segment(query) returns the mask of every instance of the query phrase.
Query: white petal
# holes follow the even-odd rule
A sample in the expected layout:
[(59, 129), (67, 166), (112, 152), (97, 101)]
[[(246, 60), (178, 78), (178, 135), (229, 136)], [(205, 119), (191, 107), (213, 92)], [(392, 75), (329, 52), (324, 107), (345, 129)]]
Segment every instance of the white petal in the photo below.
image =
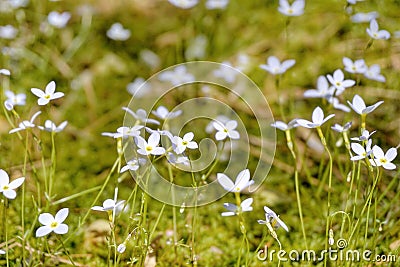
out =
[(51, 100), (57, 99), (63, 97), (64, 95), (65, 94), (61, 92), (57, 92), (55, 93), (51, 96)]
[(373, 150), (373, 154), (376, 158), (380, 159), (384, 158), (384, 153), (383, 151), (379, 146), (375, 145), (374, 146), (372, 149)]
[(45, 105), (49, 103), (49, 100), (45, 98), (39, 98), (38, 101), (38, 105)]
[(225, 139), (227, 137), (227, 133), (222, 131), (220, 131), (216, 133), (215, 136), (216, 140), (220, 141)]
[(51, 95), (55, 92), (56, 85), (54, 81), (50, 81), (52, 82), (49, 82), (49, 85), (48, 83), (45, 89), (45, 93)]
[(227, 191), (231, 191), (233, 190), (235, 186), (231, 179), (229, 177), (222, 173), (218, 173), (217, 175), (217, 179), (220, 185)]
[(155, 132), (151, 134), (148, 140), (148, 145), (152, 146), (153, 147), (157, 146), (159, 144), (160, 140), (160, 134), (157, 132)]
[(57, 234), (66, 234), (68, 231), (68, 225), (64, 224), (59, 224), (58, 227), (57, 226), (54, 230), (54, 232)]
[(15, 189), (22, 185), (23, 181), (24, 183), (25, 178), (23, 177), (16, 179), (9, 184), (10, 189)]
[(48, 226), (43, 226), (39, 228), (38, 228), (36, 232), (36, 237), (41, 237), (47, 235), (52, 232), (52, 228), (51, 228)]
[(239, 139), (240, 137), (240, 136), (239, 132), (234, 130), (235, 131), (232, 131), (228, 132), (228, 136), (232, 139)]
[(2, 169), (0, 169), (0, 185), (8, 185), (9, 183), (9, 175)]
[(36, 96), (40, 98), (44, 96), (45, 96), (45, 94), (42, 90), (35, 88), (31, 88), (31, 92)]
[(240, 191), (244, 189), (248, 183), (250, 179), (250, 171), (247, 169), (243, 170), (237, 175), (237, 177), (235, 183), (235, 188), (239, 188), (240, 190)]
[(388, 161), (392, 161), (396, 158), (397, 154), (397, 149), (395, 148), (391, 148), (386, 152), (385, 156)]
[(55, 221), (59, 223), (62, 223), (67, 217), (69, 213), (69, 209), (68, 208), (64, 208), (60, 210), (59, 210), (55, 216)]
[(43, 213), (39, 215), (38, 220), (41, 224), (46, 225), (48, 225), (52, 223), (53, 221), (54, 223), (54, 216), (49, 213)]
[(364, 155), (362, 154), (366, 152), (363, 146), (358, 143), (351, 143), (351, 147), (354, 152), (358, 155)]
[(221, 213), (221, 216), (227, 217), (228, 216), (233, 216), (236, 214), (233, 212), (225, 212)]
[(245, 199), (241, 204), (242, 210), (245, 209), (249, 208), (252, 204), (253, 202), (253, 198), (247, 198), (249, 199)]
[(16, 192), (14, 190), (10, 189), (3, 191), (3, 194), (6, 198), (11, 199), (15, 199), (16, 197)]
[(388, 162), (390, 163), (386, 163), (382, 165), (382, 167), (388, 170), (392, 170), (396, 169), (396, 165), (392, 163)]
[(189, 132), (187, 133), (183, 136), (183, 140), (187, 141), (191, 141), (194, 137), (194, 136), (193, 132)]
[(237, 125), (237, 121), (233, 120), (231, 120), (227, 122), (226, 125), (225, 125), (229, 132), (229, 130), (232, 130), (236, 128), (238, 124)]
[(324, 114), (321, 108), (320, 107), (316, 107), (313, 112), (312, 117), (312, 122), (315, 123), (319, 124), (323, 122)]
[(165, 149), (162, 147), (155, 147), (151, 152), (152, 155), (161, 155), (165, 153)]

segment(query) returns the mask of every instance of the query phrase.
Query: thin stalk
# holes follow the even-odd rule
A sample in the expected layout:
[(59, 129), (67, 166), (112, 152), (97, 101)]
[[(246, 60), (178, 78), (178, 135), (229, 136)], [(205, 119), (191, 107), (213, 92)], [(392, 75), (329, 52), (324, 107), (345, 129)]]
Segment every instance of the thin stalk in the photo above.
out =
[[(320, 127), (316, 127), (317, 131), (323, 145), (329, 157), (329, 166), (328, 183), (328, 187), (327, 206), (326, 227), (326, 236), (325, 247), (326, 251), (328, 249), (329, 229), (331, 201), (332, 178), (332, 174), (333, 164), (332, 156), (326, 142), (326, 140), (324, 136)], [(327, 259), (325, 256), (324, 261), (324, 265), (325, 267), (327, 263)]]

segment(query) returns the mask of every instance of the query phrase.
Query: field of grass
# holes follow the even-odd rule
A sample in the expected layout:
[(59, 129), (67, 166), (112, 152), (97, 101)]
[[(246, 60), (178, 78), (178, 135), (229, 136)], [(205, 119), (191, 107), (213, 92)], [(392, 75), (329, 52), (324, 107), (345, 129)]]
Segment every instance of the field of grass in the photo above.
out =
[[(378, 0), (353, 1), (339, 0), (305, 0), (305, 9), (293, 10), (291, 17), (277, 10), (286, 1), (162, 0), (82, 0), (1, 0), (0, 5), (0, 78), (0, 266), (357, 266), (398, 266), (400, 259), (400, 177), (398, 150), (400, 143), (400, 1)], [(290, 60), (283, 66), (273, 65), (271, 55), (282, 61)], [(350, 121), (352, 126), (342, 132), (335, 124), (344, 125)], [(374, 34), (374, 20), (385, 31)], [(344, 63), (360, 60), (353, 70)], [(209, 7), (213, 2), (228, 5), (215, 9)], [(322, 110), (325, 116), (335, 114), (324, 122), (319, 115)], [(141, 118), (139, 108), (147, 110), (146, 118)], [(160, 106), (177, 113), (163, 113)], [(365, 21), (357, 22), (361, 12)]]

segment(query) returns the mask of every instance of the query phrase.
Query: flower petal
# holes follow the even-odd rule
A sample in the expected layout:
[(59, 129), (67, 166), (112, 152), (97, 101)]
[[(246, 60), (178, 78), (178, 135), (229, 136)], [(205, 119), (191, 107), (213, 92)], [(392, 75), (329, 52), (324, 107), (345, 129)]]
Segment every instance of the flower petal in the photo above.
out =
[(9, 183), (9, 175), (2, 169), (0, 169), (0, 185), (8, 185)]
[(46, 225), (48, 225), (52, 223), (53, 221), (54, 223), (54, 216), (49, 213), (43, 213), (39, 215), (38, 220), (41, 224)]
[(52, 81), (48, 83), (45, 89), (45, 93), (51, 95), (55, 92), (56, 86), (55, 82), (53, 81)]
[(14, 190), (10, 189), (3, 191), (3, 194), (6, 198), (11, 199), (15, 199), (16, 197), (16, 192)]
[(54, 232), (57, 234), (66, 234), (68, 231), (68, 225), (64, 224), (59, 224), (58, 227), (57, 226), (54, 230)]
[(324, 116), (323, 110), (322, 110), (319, 106), (315, 108), (312, 115), (312, 122), (317, 124), (321, 124), (323, 122)]
[(25, 178), (23, 177), (16, 179), (12, 181), (9, 185), (10, 190), (11, 189), (15, 189), (22, 185), (23, 181), (24, 183)]
[(231, 179), (229, 177), (222, 173), (218, 173), (217, 175), (217, 179), (220, 185), (227, 191), (231, 192), (234, 188), (235, 186)]
[(386, 152), (385, 156), (388, 161), (392, 161), (396, 158), (397, 154), (397, 149), (392, 147), (393, 148), (391, 148)]
[(60, 210), (56, 213), (55, 217), (55, 221), (59, 223), (62, 223), (67, 217), (69, 213), (69, 209), (68, 208), (64, 208)]
[(39, 228), (38, 228), (36, 232), (36, 237), (42, 237), (46, 235), (47, 235), (52, 232), (52, 228), (51, 228), (48, 226), (43, 226)]
[(246, 170), (243, 170), (238, 174), (234, 185), (235, 187), (240, 189), (240, 191), (244, 189), (248, 183), (250, 179), (250, 171), (248, 169), (244, 169)]

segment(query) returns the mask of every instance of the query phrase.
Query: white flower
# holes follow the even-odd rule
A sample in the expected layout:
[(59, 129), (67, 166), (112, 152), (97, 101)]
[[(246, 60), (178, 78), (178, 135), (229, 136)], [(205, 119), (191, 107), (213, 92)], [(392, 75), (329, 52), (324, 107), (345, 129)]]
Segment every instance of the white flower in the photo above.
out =
[(385, 82), (386, 80), (386, 79), (380, 72), (380, 67), (378, 64), (374, 64), (369, 67), (369, 69), (367, 66), (367, 69), (364, 74), (365, 77), (371, 80), (374, 80), (380, 82)]
[(180, 155), (175, 155), (174, 153), (170, 152), (169, 152), (167, 156), (167, 159), (170, 163), (175, 164), (182, 164), (186, 166), (188, 166), (190, 165), (190, 161), (189, 161), (188, 157)]
[(122, 109), (129, 113), (131, 115), (140, 122), (145, 123), (149, 123), (158, 125), (161, 123), (156, 120), (152, 119), (149, 119), (147, 114), (145, 110), (143, 109), (138, 109), (135, 114), (132, 110), (127, 107), (123, 107)]
[(227, 83), (234, 83), (237, 73), (238, 75), (238, 71), (236, 71), (228, 61), (224, 61), (222, 66), (220, 66), (220, 68), (213, 71), (213, 74), (215, 77), (224, 79)]
[(261, 224), (265, 224), (269, 223), (270, 224), (274, 227), (277, 228), (281, 227), (288, 232), (289, 230), (285, 223), (278, 217), (276, 213), (266, 206), (264, 206), (264, 208), (266, 220), (258, 220), (258, 223)]
[(331, 118), (335, 116), (335, 114), (332, 114), (324, 118), (324, 114), (322, 109), (320, 107), (316, 107), (313, 112), (312, 115), (312, 121), (310, 121), (302, 119), (297, 119), (297, 122), (300, 126), (308, 128), (315, 128), (319, 127)]
[(137, 151), (139, 154), (144, 155), (161, 155), (165, 153), (165, 149), (162, 147), (158, 147), (160, 140), (160, 135), (158, 132), (154, 132), (149, 136), (148, 141), (147, 143), (146, 140), (140, 136), (136, 136), (136, 143), (139, 149)]
[(206, 5), (205, 3), (206, 8), (211, 10), (214, 9), (225, 9), (229, 2), (229, 0), (207, 0)]
[(128, 84), (127, 87), (127, 91), (132, 95), (136, 97), (141, 97), (148, 93), (150, 89), (150, 87), (148, 83), (146, 83), (144, 78), (138, 77), (133, 82)]
[(160, 129), (154, 130), (148, 127), (145, 127), (145, 130), (151, 134), (156, 132), (157, 133), (161, 135), (162, 136), (167, 136), (172, 143), (174, 138), (171, 132), (167, 130), (158, 130)]
[(379, 18), (378, 17), (378, 13), (374, 11), (375, 12), (364, 13), (360, 12), (355, 14), (350, 18), (352, 22), (357, 23), (369, 22), (373, 19)]
[(17, 9), (21, 7), (26, 7), (28, 5), (29, 1), (27, 0), (8, 0), (8, 3), (15, 9)]
[(13, 129), (9, 131), (10, 134), (13, 133), (23, 130), (28, 129), (26, 128), (31, 128), (35, 127), (34, 121), (41, 113), (41, 111), (38, 111), (32, 116), (30, 121), (25, 120), (20, 123), (19, 123), (18, 127)]
[(116, 208), (121, 205), (126, 201), (122, 200), (118, 202), (112, 199), (108, 199), (103, 202), (103, 206), (94, 206), (90, 209), (97, 211), (115, 211)]
[(0, 193), (3, 193), (4, 196), (9, 199), (15, 199), (16, 195), (15, 189), (22, 185), (25, 179), (24, 177), (18, 178), (14, 180), (11, 182), (9, 181), (9, 177), (7, 173), (4, 170), (0, 169)]
[(14, 39), (16, 36), (18, 32), (18, 30), (14, 27), (11, 25), (6, 25), (4, 26), (0, 26), (0, 38), (7, 39)]
[(352, 5), (356, 4), (356, 2), (366, 1), (364, 0), (348, 0), (346, 1), (350, 4), (354, 4)]
[(231, 139), (238, 139), (241, 137), (240, 136), (239, 132), (235, 130), (238, 124), (237, 123), (235, 120), (231, 120), (223, 124), (219, 122), (213, 122), (213, 126), (217, 131), (215, 135), (216, 140), (220, 141), (225, 139), (228, 137)]
[(393, 170), (396, 169), (396, 165), (391, 162), (396, 158), (397, 154), (397, 152), (396, 148), (390, 148), (385, 155), (383, 151), (380, 147), (376, 145), (372, 148), (374, 159), (370, 159), (370, 163), (374, 166), (381, 166), (385, 169), (389, 170)]
[(379, 30), (379, 27), (377, 21), (374, 19), (373, 18), (370, 22), (370, 27), (366, 29), (367, 32), (370, 37), (374, 39), (381, 39), (386, 40), (390, 38), (390, 33), (386, 30)]
[(234, 184), (232, 181), (229, 177), (222, 173), (217, 173), (217, 179), (219, 183), (226, 191), (231, 192), (239, 193), (240, 192), (254, 183), (254, 180), (250, 180), (250, 172), (247, 168), (238, 174)]
[(342, 126), (338, 124), (333, 125), (331, 128), (333, 130), (340, 133), (345, 132), (346, 132), (351, 128), (352, 122), (348, 122), (343, 126)]
[(279, 129), (283, 131), (286, 131), (299, 126), (297, 122), (297, 119), (294, 119), (287, 124), (281, 121), (276, 121), (270, 125), (273, 127)]
[(120, 171), (121, 173), (126, 171), (128, 170), (135, 171), (139, 168), (139, 164), (138, 160), (134, 159), (129, 161), (126, 163), (128, 164), (123, 167), (122, 167)]
[(291, 6), (288, 1), (289, 0), (280, 0), (279, 3), (278, 11), (283, 14), (287, 16), (299, 16), (303, 14), (304, 13), (305, 1), (303, 0), (295, 0), (292, 4)]
[(353, 98), (352, 104), (350, 101), (347, 101), (348, 103), (355, 112), (361, 115), (370, 113), (375, 110), (378, 106), (382, 104), (385, 101), (380, 101), (372, 105), (367, 107), (364, 101), (360, 96), (356, 94)]
[(369, 131), (365, 129), (362, 131), (362, 135), (358, 137), (355, 137), (351, 138), (351, 140), (356, 141), (363, 142), (369, 140), (372, 135), (373, 134), (377, 131), (374, 131), (370, 133), (369, 132)]
[(26, 104), (26, 94), (22, 93), (18, 94), (14, 94), (12, 91), (6, 90), (5, 93), (7, 100), (5, 100), (5, 106), (8, 110), (12, 110), (14, 107), (15, 106), (22, 106)]
[(180, 110), (178, 110), (174, 112), (171, 111), (171, 113), (166, 107), (162, 106), (159, 106), (156, 111), (152, 111), (152, 115), (153, 114), (159, 118), (163, 120), (176, 118), (177, 117), (182, 114), (182, 111)]
[(327, 98), (328, 102), (332, 104), (335, 109), (341, 110), (345, 112), (350, 112), (350, 108), (349, 107), (345, 105), (340, 103), (338, 98), (334, 97), (329, 97), (331, 98)]
[(158, 76), (160, 81), (167, 81), (171, 83), (172, 85), (176, 86), (192, 82), (196, 79), (195, 78), (191, 73), (188, 73), (186, 68), (184, 65), (180, 65), (176, 67), (171, 71), (164, 71)]
[(269, 72), (274, 75), (286, 73), (285, 72), (294, 65), (296, 61), (293, 59), (286, 60), (281, 63), (279, 59), (278, 58), (274, 56), (270, 56), (267, 60), (267, 64), (262, 64), (261, 63), (260, 68), (265, 70)]
[(37, 229), (36, 233), (36, 237), (41, 237), (47, 235), (53, 231), (57, 234), (66, 234), (68, 231), (68, 225), (63, 223), (67, 217), (69, 212), (69, 208), (63, 208), (56, 213), (55, 217), (49, 213), (44, 213), (40, 214), (38, 219), (39, 221), (43, 226)]
[(189, 9), (193, 7), (198, 4), (198, 0), (168, 0), (171, 4), (177, 7), (184, 9)]
[(354, 153), (356, 153), (356, 156), (352, 156), (350, 159), (353, 161), (355, 161), (363, 159), (369, 156), (372, 152), (371, 148), (372, 140), (368, 140), (368, 141), (365, 146), (365, 147), (358, 143), (351, 143), (351, 148)]
[(334, 93), (335, 88), (333, 86), (329, 86), (329, 84), (325, 76), (322, 75), (318, 77), (317, 82), (317, 88), (315, 89), (310, 89), (305, 91), (304, 93), (304, 97), (309, 98), (324, 98), (328, 99), (332, 97)]
[(40, 89), (35, 88), (31, 88), (31, 92), (38, 97), (39, 97), (38, 101), (38, 105), (45, 105), (49, 103), (52, 100), (60, 98), (64, 96), (64, 93), (60, 92), (55, 92), (56, 87), (56, 83), (53, 81), (52, 81), (48, 83), (45, 89), (45, 91), (43, 91)]
[(140, 134), (140, 129), (142, 129), (144, 127), (140, 125), (137, 125), (132, 127), (123, 126), (118, 128), (116, 133), (103, 132), (102, 134), (103, 136), (107, 136), (115, 138), (126, 138), (130, 136), (134, 136), (132, 137), (139, 136)]
[(152, 69), (155, 69), (159, 67), (161, 63), (161, 59), (160, 58), (157, 54), (152, 51), (148, 49), (144, 49), (140, 51), (139, 56), (142, 61), (149, 67)]
[(208, 40), (206, 36), (204, 35), (197, 35), (189, 44), (189, 45), (185, 51), (185, 56), (187, 60), (191, 60), (200, 59), (204, 58), (206, 54), (206, 47), (207, 49)]
[(253, 198), (250, 198), (246, 199), (240, 203), (240, 207), (239, 207), (234, 204), (229, 203), (225, 203), (223, 204), (224, 206), (228, 211), (229, 212), (224, 212), (220, 214), (223, 216), (233, 216), (238, 214), (242, 212), (246, 212), (251, 211), (254, 209), (251, 206), (253, 202)]
[[(214, 120), (221, 123), (222, 124), (224, 124), (230, 120), (229, 118), (223, 115), (218, 115)], [(215, 129), (213, 125), (214, 121), (210, 121), (207, 125), (205, 129), (206, 133), (210, 133), (214, 131)]]
[(343, 63), (345, 67), (345, 71), (349, 72), (350, 73), (365, 73), (366, 69), (367, 71), (367, 66), (364, 59), (360, 59), (356, 60), (353, 62), (350, 58), (344, 57), (343, 58)]
[(186, 149), (186, 148), (193, 149), (197, 149), (198, 147), (197, 143), (194, 141), (192, 141), (194, 137), (194, 136), (193, 132), (188, 132), (182, 138), (178, 136), (175, 136), (173, 140), (173, 142), (175, 145), (176, 146), (174, 150), (177, 154), (179, 154), (183, 153)]
[(0, 74), (8, 76), (12, 75), (11, 74), (10, 70), (6, 69), (0, 69)]
[(39, 129), (44, 130), (49, 132), (53, 132), (57, 133), (62, 131), (67, 126), (68, 122), (66, 121), (62, 122), (59, 126), (56, 126), (56, 124), (50, 120), (46, 120), (44, 126), (38, 126)]
[(117, 250), (117, 252), (121, 254), (125, 252), (126, 248), (126, 246), (123, 242), (122, 244), (118, 245)]
[(338, 90), (338, 94), (342, 93), (345, 89), (354, 85), (355, 83), (355, 81), (350, 79), (346, 80), (344, 80), (344, 75), (342, 71), (343, 70), (337, 69), (333, 74), (333, 76), (329, 74), (327, 76), (328, 79), (331, 84)]
[(122, 25), (119, 23), (114, 23), (108, 30), (106, 34), (110, 39), (117, 41), (124, 41), (130, 38), (131, 34), (130, 30), (128, 29), (124, 29)]
[(57, 28), (64, 28), (67, 24), (70, 18), (71, 18), (71, 14), (68, 12), (66, 12), (60, 13), (56, 11), (53, 11), (49, 13), (47, 18), (49, 24)]

